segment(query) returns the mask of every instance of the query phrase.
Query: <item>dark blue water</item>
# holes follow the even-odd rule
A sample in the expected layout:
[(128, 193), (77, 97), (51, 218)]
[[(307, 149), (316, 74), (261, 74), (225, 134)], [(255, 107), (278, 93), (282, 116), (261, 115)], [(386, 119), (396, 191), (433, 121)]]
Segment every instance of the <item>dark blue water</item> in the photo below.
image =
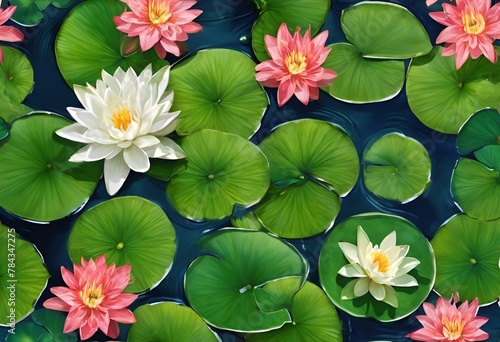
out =
[[(440, 134), (424, 126), (410, 111), (404, 90), (392, 100), (378, 104), (357, 105), (347, 104), (336, 100), (322, 92), (319, 100), (305, 107), (293, 98), (284, 107), (278, 108), (276, 104), (276, 90), (268, 89), (271, 103), (262, 121), (262, 126), (251, 140), (256, 144), (268, 136), (272, 128), (284, 122), (302, 118), (315, 118), (339, 124), (349, 133), (360, 155), (373, 140), (389, 132), (397, 131), (418, 140), (428, 149), (432, 162), (432, 183), (426, 192), (414, 201), (404, 205), (378, 198), (367, 191), (362, 182), (362, 174), (353, 190), (342, 201), (342, 206), (336, 224), (355, 214), (375, 211), (400, 215), (414, 223), (428, 239), (432, 238), (439, 226), (450, 217), (459, 212), (452, 199), (449, 186), (452, 171), (459, 156), (455, 146), (455, 136)], [(188, 265), (195, 259), (197, 251), (196, 240), (211, 231), (230, 225), (230, 219), (212, 222), (195, 223), (179, 216), (166, 196), (165, 183), (141, 174), (132, 173), (117, 196), (136, 195), (150, 200), (161, 206), (175, 226), (177, 237), (177, 253), (170, 273), (155, 289), (143, 295), (132, 305), (132, 309), (145, 303), (163, 300), (176, 300), (188, 304), (182, 285), (184, 273)], [(34, 109), (51, 111), (69, 117), (66, 106), (81, 107), (73, 92), (65, 83), (57, 68), (54, 52), (54, 39), (63, 21), (71, 9), (59, 10), (50, 6), (45, 12), (46, 18), (36, 27), (22, 29), (26, 37), (25, 41), (17, 45), (29, 58), (35, 71), (35, 87), (24, 103)], [(187, 44), (191, 52), (202, 49), (221, 47), (235, 49), (252, 55), (249, 39), (252, 25), (258, 14), (252, 0), (200, 0), (196, 7), (204, 10), (198, 21), (203, 27), (203, 31), (190, 36)], [(51, 277), (48, 286), (35, 307), (40, 308), (43, 301), (52, 296), (47, 288), (64, 285), (60, 275), (60, 266), (72, 267), (66, 248), (69, 232), (79, 213), (46, 225), (30, 223), (16, 218), (0, 209), (0, 221), (6, 225), (15, 228), (22, 236), (36, 245), (42, 254)], [(416, 313), (400, 321), (388, 324), (369, 319), (353, 318), (339, 311), (342, 322), (345, 341), (369, 341), (373, 340), (406, 341), (405, 335), (421, 327), (414, 315), (423, 313), (420, 308)], [(317, 265), (320, 249), (329, 233), (291, 242), (300, 250), (311, 266), (309, 280), (319, 285)], [(328, 44), (345, 41), (339, 21), (341, 11), (357, 1), (339, 0), (333, 2), (326, 22), (322, 30), (329, 29)], [(429, 11), (424, 0), (393, 1), (406, 7), (423, 23), (433, 42), (442, 28), (428, 16)], [(500, 310), (496, 304), (480, 309), (479, 314), (491, 320), (482, 328), (490, 334), (490, 341), (500, 341)], [(88, 209), (109, 198), (102, 180), (83, 210)], [(243, 341), (238, 334), (218, 331), (224, 342)], [(125, 340), (128, 327), (122, 325), (119, 339)], [(103, 334), (97, 334), (93, 339), (106, 340)], [(0, 329), (0, 340), (5, 334), (7, 329)], [(432, 293), (429, 300), (436, 301), (436, 295)]]

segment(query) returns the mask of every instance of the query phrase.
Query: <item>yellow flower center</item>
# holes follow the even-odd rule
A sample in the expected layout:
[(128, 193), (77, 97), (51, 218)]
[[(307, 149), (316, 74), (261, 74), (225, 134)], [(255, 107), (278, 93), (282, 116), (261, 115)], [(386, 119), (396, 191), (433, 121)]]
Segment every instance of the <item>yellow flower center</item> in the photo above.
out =
[(164, 0), (149, 0), (148, 5), (148, 12), (151, 25), (159, 25), (165, 23), (172, 15), (169, 8), (168, 1)]
[(124, 131), (126, 131), (130, 125), (132, 121), (132, 116), (128, 107), (124, 106), (120, 106), (118, 109), (113, 112), (111, 119), (113, 126), (117, 129)]
[(388, 271), (390, 267), (390, 260), (388, 256), (384, 253), (378, 250), (371, 252), (371, 261), (373, 264), (377, 264), (378, 268), (378, 272), (382, 272), (383, 273)]
[(105, 296), (102, 293), (102, 285), (99, 285), (96, 289), (95, 282), (93, 282), (92, 285), (86, 284), (83, 291), (80, 291), (80, 296), (82, 300), (85, 305), (92, 309), (98, 307), (103, 300)]
[(298, 74), (305, 70), (307, 65), (306, 61), (307, 57), (300, 52), (294, 50), (285, 58), (285, 62), (288, 70), (290, 74)]
[(463, 27), (465, 32), (469, 34), (480, 34), (484, 31), (485, 27), (485, 22), (484, 18), (482, 14), (477, 12), (469, 11), (469, 12), (462, 16)]
[(444, 317), (442, 322), (443, 324), (443, 335), (450, 341), (458, 340), (461, 337), (464, 326), (464, 322), (462, 320), (458, 320), (456, 319), (450, 320), (449, 321), (447, 317)]

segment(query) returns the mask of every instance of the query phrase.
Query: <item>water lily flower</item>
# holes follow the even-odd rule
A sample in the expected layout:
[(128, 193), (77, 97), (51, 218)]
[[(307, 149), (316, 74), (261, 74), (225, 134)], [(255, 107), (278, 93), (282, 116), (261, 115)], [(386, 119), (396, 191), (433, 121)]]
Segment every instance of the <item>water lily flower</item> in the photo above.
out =
[(491, 7), (491, 0), (456, 0), (456, 6), (444, 3), (443, 6), (443, 12), (433, 12), (429, 14), (432, 18), (441, 24), (448, 26), (437, 36), (436, 44), (445, 43), (445, 46), (442, 51), (442, 56), (448, 56), (455, 55), (456, 70), (460, 68), (470, 56), (475, 59), (483, 55), (493, 63), (497, 62), (497, 54), (494, 48), (493, 43), (496, 39), (500, 39), (500, 2)]
[(173, 92), (165, 92), (168, 83), (170, 67), (164, 67), (153, 75), (150, 64), (138, 76), (131, 67), (126, 73), (119, 67), (113, 75), (102, 71), (102, 80), (98, 80), (95, 88), (88, 84), (86, 87), (75, 85), (74, 90), (84, 109), (68, 107), (68, 111), (77, 122), (56, 131), (60, 137), (87, 144), (71, 157), (70, 161), (75, 162), (104, 160), (104, 176), (107, 192), (113, 196), (124, 183), (131, 169), (137, 172), (146, 172), (151, 166), (148, 158), (177, 159), (185, 157), (184, 153), (174, 141), (164, 136), (174, 131), (177, 125), (176, 119), (180, 112), (169, 112), (173, 99)]
[(307, 30), (302, 38), (299, 27), (292, 36), (284, 22), (278, 30), (277, 37), (266, 35), (265, 40), (266, 50), (271, 59), (256, 65), (256, 80), (267, 87), (278, 87), (278, 105), (283, 106), (294, 94), (306, 106), (310, 100), (317, 100), (319, 96), (319, 88), (329, 86), (337, 75), (335, 71), (321, 67), (332, 48), (324, 47), (329, 31), (323, 31), (311, 40), (311, 27)]
[(59, 286), (49, 289), (56, 296), (45, 301), (42, 306), (49, 309), (68, 312), (63, 329), (64, 334), (79, 329), (82, 340), (88, 339), (100, 329), (109, 337), (116, 339), (119, 334), (118, 322), (126, 324), (130, 324), (136, 321), (132, 312), (126, 308), (136, 299), (138, 295), (127, 293), (122, 293), (125, 287), (129, 284), (131, 265), (124, 265), (116, 268), (114, 263), (107, 267), (105, 256), (101, 255), (95, 261), (91, 258), (87, 263), (82, 256), (81, 265), (74, 264), (74, 273), (61, 266), (62, 278), (68, 287)]
[(344, 288), (341, 293), (341, 299), (346, 300), (362, 296), (369, 292), (376, 300), (384, 302), (394, 307), (398, 308), (398, 301), (393, 286), (402, 287), (408, 287), (417, 286), (418, 284), (415, 278), (407, 273), (420, 264), (420, 261), (411, 257), (406, 257), (410, 247), (407, 245), (396, 246), (396, 232), (394, 231), (385, 237), (379, 247), (378, 245), (373, 246), (363, 228), (360, 225), (357, 230), (357, 246), (347, 242), (339, 242), (338, 244), (349, 263), (341, 268), (338, 273), (345, 277), (358, 278), (349, 282)]
[(178, 42), (182, 42), (188, 40), (188, 34), (201, 31), (202, 26), (192, 21), (201, 14), (203, 10), (190, 9), (197, 2), (190, 0), (120, 0), (128, 5), (132, 12), (125, 12), (114, 18), (117, 29), (125, 33), (130, 37), (139, 36), (141, 50), (146, 51), (153, 47), (160, 58), (165, 58), (168, 51), (178, 57), (181, 53)]
[(417, 341), (457, 341), (462, 342), (487, 340), (490, 336), (479, 328), (488, 321), (488, 318), (476, 316), (478, 308), (478, 300), (477, 298), (469, 305), (467, 301), (463, 303), (457, 308), (456, 303), (457, 299), (452, 297), (448, 302), (441, 297), (437, 299), (436, 307), (427, 302), (422, 305), (426, 315), (417, 315), (416, 317), (424, 327), (406, 336)]
[[(24, 36), (22, 32), (18, 29), (14, 27), (6, 26), (2, 26), (6, 21), (10, 19), (17, 7), (18, 6), (9, 6), (4, 9), (0, 9), (0, 41), (11, 42), (19, 42), (23, 40)], [(0, 64), (3, 60), (3, 52), (0, 46)]]

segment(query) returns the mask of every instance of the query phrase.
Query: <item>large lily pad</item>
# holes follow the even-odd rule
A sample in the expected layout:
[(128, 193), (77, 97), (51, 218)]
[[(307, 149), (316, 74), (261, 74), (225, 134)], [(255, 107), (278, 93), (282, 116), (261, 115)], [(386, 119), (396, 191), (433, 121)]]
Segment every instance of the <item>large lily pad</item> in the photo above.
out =
[(388, 100), (396, 96), (403, 87), (405, 75), (405, 67), (403, 61), (393, 60), (384, 60), (365, 58), (359, 49), (348, 43), (338, 43), (328, 46), (332, 49), (323, 65), (323, 67), (336, 71), (338, 76), (329, 87), (322, 88), (335, 98), (350, 103), (363, 103), (376, 102)]
[(172, 264), (176, 248), (175, 231), (164, 211), (158, 205), (139, 197), (128, 196), (115, 198), (99, 204), (81, 215), (75, 223), (70, 234), (68, 242), (68, 248), (72, 261), (79, 264), (82, 257), (95, 259), (103, 253), (106, 257), (108, 264), (114, 263), (119, 266), (131, 263), (131, 282), (124, 291), (131, 292), (143, 292), (156, 286), (167, 274)]
[(113, 21), (113, 17), (121, 14), (126, 6), (118, 0), (90, 0), (77, 5), (71, 12), (63, 23), (55, 41), (55, 51), (59, 68), (66, 82), (71, 86), (75, 84), (85, 85), (86, 83), (95, 84), (96, 79), (100, 79), (102, 68), (112, 75), (119, 66), (126, 71), (131, 66), (138, 73), (144, 69), (148, 64), (152, 64), (154, 72), (168, 63), (159, 58), (153, 49), (144, 52), (138, 51), (129, 55), (123, 55), (120, 49), (125, 34), (116, 29), (116, 25)]
[(174, 302), (163, 302), (159, 303), (142, 305), (133, 311), (136, 321), (131, 327), (128, 334), (127, 341), (133, 342), (136, 341), (193, 341), (214, 342), (221, 341), (219, 337), (207, 326), (201, 317), (197, 315), (195, 311), (188, 307)]
[(381, 137), (377, 140), (365, 151), (363, 159), (364, 166), (364, 181), (368, 190), (383, 198), (394, 200), (404, 203), (410, 201), (420, 195), (426, 188), (430, 181), (431, 171), (431, 162), (427, 150), (417, 141), (398, 133), (391, 133)]
[(456, 142), (458, 149), (461, 154), (466, 155), (487, 145), (496, 145), (500, 144), (500, 113), (496, 110), (489, 108), (474, 113), (459, 131)]
[(185, 137), (180, 140), (179, 144), (186, 154), (187, 166), (178, 170), (171, 178), (167, 186), (167, 193), (174, 206), (181, 215), (194, 220), (219, 219), (231, 215), (235, 205), (246, 207), (255, 204), (264, 196), (269, 186), (269, 168), (267, 160), (259, 148), (247, 140), (237, 135), (211, 130), (202, 130)]
[(287, 123), (279, 127), (259, 145), (270, 162), (271, 178), (272, 187), (263, 202), (256, 208), (255, 213), (266, 229), (282, 237), (291, 238), (300, 238), (315, 235), (331, 227), (340, 209), (340, 196), (346, 195), (356, 183), (359, 172), (359, 161), (356, 149), (349, 137), (342, 129), (330, 123), (311, 119), (306, 119)]
[(341, 21), (342, 29), (346, 36), (347, 40), (359, 49), (364, 57), (405, 59), (427, 54), (433, 48), (428, 35), (424, 27), (413, 14), (404, 7), (396, 4), (373, 1), (359, 3), (346, 9), (342, 12)]
[(455, 65), (454, 56), (445, 57), (441, 55), (443, 47), (437, 46), (429, 54), (413, 59), (408, 72), (406, 89), (410, 108), (420, 121), (429, 127), (440, 132), (451, 134), (456, 134), (469, 117), (478, 110), (488, 107), (496, 108), (500, 100), (500, 63), (493, 64), (486, 58), (482, 56), (477, 59), (470, 59), (457, 71)]
[[(413, 224), (402, 217), (377, 213), (369, 213), (353, 216), (335, 227), (322, 248), (319, 260), (319, 272), (321, 285), (332, 302), (339, 308), (351, 315), (357, 317), (371, 317), (383, 322), (395, 321), (407, 316), (416, 310), (427, 297), (433, 287), (436, 273), (434, 255), (431, 245), (419, 230)], [(343, 277), (337, 273), (343, 266), (349, 263), (339, 247), (338, 242), (347, 242), (357, 245), (357, 226), (362, 226), (372, 243), (380, 245), (383, 239), (393, 231), (396, 231), (396, 245), (406, 245), (410, 246), (407, 256), (418, 259), (421, 263), (408, 273), (418, 281), (418, 286), (410, 287), (394, 287), (398, 301), (398, 308), (393, 307), (386, 303), (378, 301), (372, 297), (369, 293), (357, 298), (346, 300), (341, 299), (342, 290), (352, 278)]]
[(33, 69), (27, 57), (20, 51), (10, 47), (2, 47), (2, 51), (5, 59), (0, 64), (0, 91), (4, 92), (7, 97), (11, 99), (14, 103), (21, 103), (31, 91), (33, 87), (34, 77)]
[(181, 110), (179, 117), (180, 122), (177, 128), (177, 132), (183, 135), (191, 133), (207, 128), (240, 135), (245, 138), (249, 138), (259, 128), (261, 119), (268, 105), (267, 96), (263, 89), (255, 79), (255, 63), (246, 55), (236, 51), (225, 49), (213, 49), (198, 52), (195, 56), (175, 66), (172, 71), (169, 88), (174, 91), (174, 99), (172, 111)]
[[(289, 313), (286, 306), (302, 285), (308, 272), (307, 263), (293, 246), (264, 232), (234, 229), (225, 229), (201, 239), (199, 246), (208, 253), (197, 258), (189, 267), (185, 276), (185, 290), (191, 306), (210, 324), (216, 327), (241, 332), (255, 332), (266, 331), (278, 328), (291, 321)], [(266, 295), (272, 292), (280, 297), (280, 304), (274, 300), (266, 301)], [(297, 282), (292, 280), (298, 277), (302, 280)], [(276, 293), (277, 288), (283, 290)]]
[(25, 116), (14, 121), (11, 126), (10, 138), (6, 140), (0, 147), (0, 206), (13, 214), (23, 218), (38, 221), (51, 221), (65, 217), (82, 206), (92, 194), (102, 174), (102, 162), (86, 163), (77, 163), (69, 162), (69, 157), (84, 145), (57, 137), (55, 131), (72, 123), (68, 120), (59, 116), (40, 112)]
[(477, 220), (462, 214), (453, 217), (440, 227), (431, 242), (435, 252), (437, 271), (435, 289), (441, 296), (448, 298), (455, 293), (459, 293), (461, 301), (472, 301), (477, 297), (480, 304), (490, 303), (498, 299), (500, 292), (500, 274), (498, 265), (500, 257), (500, 220), (488, 222)]
[(331, 1), (327, 0), (296, 0), (292, 2), (285, 0), (255, 0), (260, 12), (260, 14), (252, 29), (252, 44), (253, 50), (257, 58), (261, 61), (270, 59), (266, 51), (264, 39), (265, 35), (270, 35), (276, 37), (277, 32), (279, 27), (282, 23), (286, 23), (289, 29), (293, 32), (297, 26), (301, 28), (305, 31), (310, 26), (313, 35), (318, 31), (325, 21), (327, 16)]

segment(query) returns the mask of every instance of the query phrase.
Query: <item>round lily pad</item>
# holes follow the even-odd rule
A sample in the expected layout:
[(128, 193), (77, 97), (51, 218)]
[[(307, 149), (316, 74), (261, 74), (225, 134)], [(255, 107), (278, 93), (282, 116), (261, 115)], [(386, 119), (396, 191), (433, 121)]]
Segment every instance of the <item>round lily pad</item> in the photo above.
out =
[(427, 54), (432, 49), (432, 45), (425, 29), (415, 16), (405, 7), (391, 3), (364, 1), (349, 7), (342, 12), (341, 19), (341, 25), (348, 41), (358, 48), (364, 57), (405, 59)]
[(34, 75), (32, 66), (27, 57), (20, 51), (10, 47), (3, 46), (2, 51), (5, 59), (0, 64), (0, 91), (4, 92), (7, 97), (11, 99), (15, 103), (21, 103), (31, 91), (34, 83)]
[(174, 99), (172, 111), (181, 110), (179, 117), (180, 122), (177, 128), (177, 132), (182, 135), (193, 133), (202, 129), (207, 128), (235, 134), (248, 138), (253, 135), (260, 125), (260, 121), (268, 105), (267, 95), (255, 78), (255, 63), (246, 55), (240, 52), (226, 49), (213, 49), (198, 52), (194, 57), (180, 63), (173, 68), (168, 89), (174, 90)]
[(252, 28), (252, 44), (253, 50), (257, 58), (261, 61), (266, 60), (270, 58), (266, 51), (264, 39), (265, 35), (270, 35), (275, 37), (281, 24), (286, 23), (289, 29), (293, 32), (298, 27), (302, 28), (302, 35), (311, 26), (312, 36), (318, 31), (325, 21), (329, 10), (331, 1), (327, 0), (296, 0), (292, 2), (285, 0), (254, 0), (260, 12), (259, 17)]
[(115, 198), (104, 202), (83, 213), (74, 224), (68, 240), (68, 248), (71, 259), (76, 263), (80, 264), (82, 256), (87, 260), (91, 258), (95, 259), (104, 253), (108, 264), (115, 263), (117, 267), (127, 264), (132, 265), (131, 274), (131, 282), (124, 291), (136, 293), (146, 291), (156, 286), (168, 273), (172, 264), (176, 248), (175, 231), (164, 211), (156, 204), (139, 197), (128, 196)]
[(40, 112), (25, 116), (14, 121), (11, 126), (10, 137), (0, 147), (0, 206), (13, 214), (23, 218), (41, 222), (51, 221), (65, 217), (82, 206), (92, 194), (102, 174), (102, 162), (86, 163), (77, 163), (69, 162), (69, 158), (84, 145), (58, 137), (55, 131), (72, 123), (70, 121), (57, 115)]
[(431, 242), (435, 252), (437, 270), (435, 288), (438, 293), (445, 298), (449, 298), (452, 294), (459, 293), (461, 301), (472, 301), (477, 297), (480, 305), (497, 301), (500, 293), (500, 273), (499, 269), (500, 249), (500, 220), (487, 222), (474, 219), (462, 214), (453, 217), (442, 225), (438, 230)]
[(237, 135), (211, 130), (202, 130), (185, 137), (180, 140), (179, 144), (186, 154), (187, 165), (176, 172), (170, 179), (167, 185), (167, 193), (174, 206), (181, 215), (193, 220), (219, 219), (231, 215), (235, 205), (246, 207), (257, 203), (265, 194), (269, 185), (269, 168), (267, 160), (259, 148), (247, 140)]
[(174, 302), (163, 302), (159, 303), (142, 305), (133, 311), (136, 321), (131, 327), (128, 334), (127, 341), (193, 341), (214, 342), (221, 341), (219, 337), (208, 327), (201, 317), (197, 315), (195, 311), (188, 307)]
[[(402, 217), (378, 213), (369, 213), (352, 216), (333, 229), (321, 251), (319, 261), (319, 272), (321, 285), (330, 299), (338, 308), (355, 317), (371, 317), (383, 322), (388, 322), (397, 320), (407, 316), (416, 310), (427, 297), (433, 287), (436, 273), (434, 255), (431, 245), (419, 230), (410, 222)], [(362, 227), (373, 244), (380, 245), (383, 239), (393, 231), (396, 231), (396, 246), (406, 245), (410, 246), (407, 256), (418, 259), (421, 263), (408, 273), (417, 280), (419, 286), (407, 287), (401, 287), (393, 286), (398, 302), (398, 309), (384, 302), (378, 301), (368, 293), (360, 297), (342, 301), (341, 296), (342, 289), (353, 279), (342, 276), (337, 272), (349, 262), (339, 247), (338, 242), (347, 242), (357, 245), (357, 230), (358, 226)]]
[(5, 138), (9, 135), (10, 129), (10, 128), (6, 121), (1, 117), (0, 118), (0, 140), (4, 139)]
[(291, 238), (300, 238), (312, 236), (320, 233), (331, 227), (340, 209), (340, 196), (346, 195), (356, 183), (359, 172), (359, 161), (357, 152), (348, 135), (340, 128), (330, 123), (318, 120), (305, 119), (286, 123), (279, 127), (261, 143), (260, 147), (269, 160), (272, 186), (268, 194), (256, 209), (255, 213), (266, 229), (282, 237)]
[(500, 113), (496, 110), (488, 108), (479, 111), (475, 113), (469, 119), (461, 128), (457, 137), (456, 143), (460, 153), (466, 155), (487, 145), (500, 145)]
[(51, 4), (51, 0), (9, 0), (10, 5), (17, 7), (12, 17), (14, 21), (24, 26), (34, 26), (38, 24), (44, 17), (43, 11)]
[(148, 64), (153, 64), (153, 73), (168, 63), (158, 57), (153, 49), (144, 52), (138, 51), (127, 56), (121, 52), (121, 44), (126, 35), (116, 29), (116, 25), (113, 21), (113, 17), (122, 14), (126, 6), (123, 2), (116, 0), (88, 0), (76, 6), (67, 17), (63, 23), (55, 41), (55, 51), (59, 68), (63, 77), (71, 87), (75, 84), (83, 85), (87, 83), (94, 84), (96, 80), (100, 79), (102, 68), (112, 75), (120, 66), (124, 71), (131, 67), (138, 73), (144, 69)]
[(35, 246), (29, 242), (24, 240), (16, 233), (14, 229), (6, 227), (0, 223), (0, 254), (2, 262), (0, 262), (0, 325), (12, 328), (15, 323), (20, 321), (29, 315), (34, 309), (36, 302), (46, 287), (49, 275), (45, 267), (41, 256)]
[(335, 308), (330, 301), (321, 288), (310, 282), (306, 282), (293, 298), (291, 307), (292, 323), (285, 324), (282, 328), (258, 334), (249, 334), (245, 336), (245, 341), (250, 342), (297, 342), (308, 341), (321, 342), (342, 341), (342, 325), (340, 321)]
[(258, 219), (253, 211), (251, 211), (242, 216), (234, 217), (231, 219), (231, 223), (233, 227), (239, 228), (243, 228), (257, 230), (262, 230), (264, 229), (261, 223)]
[[(474, 218), (485, 220), (492, 220), (500, 218), (500, 165), (485, 165), (480, 162), (466, 158), (461, 158), (458, 162), (456, 167), (452, 175), (451, 185), (451, 189), (453, 197), (458, 206), (468, 215)], [(490, 153), (494, 154), (497, 162), (500, 157), (500, 151), (498, 148)]]
[(307, 263), (294, 247), (283, 241), (264, 232), (250, 230), (224, 229), (202, 239), (199, 243), (201, 249), (207, 253), (197, 258), (189, 267), (185, 276), (185, 290), (191, 306), (210, 324), (218, 328), (242, 332), (260, 332), (278, 328), (291, 321), (287, 308), (296, 292), (300, 289), (308, 272)]
[(323, 65), (323, 67), (336, 71), (338, 76), (329, 87), (322, 88), (335, 98), (350, 103), (366, 103), (383, 101), (388, 100), (396, 96), (403, 87), (405, 75), (405, 67), (403, 61), (393, 60), (385, 60), (365, 58), (359, 49), (348, 43), (338, 43), (328, 46), (332, 49)]
[(380, 197), (405, 203), (410, 201), (422, 194), (430, 181), (431, 171), (431, 161), (428, 152), (418, 141), (398, 133), (391, 133), (381, 137), (377, 140), (365, 151), (363, 159), (364, 167), (364, 181), (367, 188), (376, 195)]
[(500, 63), (493, 64), (486, 58), (482, 56), (477, 59), (469, 59), (460, 69), (456, 71), (454, 56), (442, 57), (442, 46), (436, 46), (429, 54), (413, 59), (408, 72), (406, 89), (408, 98), (408, 102), (412, 111), (423, 124), (437, 131), (449, 134), (456, 134), (462, 126), (474, 112), (487, 107), (496, 107), (500, 100), (500, 79), (491, 75), (500, 75)]

